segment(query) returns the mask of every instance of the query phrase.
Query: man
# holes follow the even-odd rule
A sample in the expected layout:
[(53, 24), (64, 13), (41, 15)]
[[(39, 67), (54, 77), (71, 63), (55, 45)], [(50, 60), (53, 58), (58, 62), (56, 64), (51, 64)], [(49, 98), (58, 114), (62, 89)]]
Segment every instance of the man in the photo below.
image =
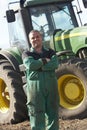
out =
[(42, 37), (40, 33), (36, 30), (32, 30), (29, 34), (29, 39), (31, 46), (31, 50), (29, 51), (23, 52), (22, 59), (23, 57), (23, 62), (26, 68), (27, 87), (27, 106), (30, 118), (31, 129), (34, 130), (57, 130), (59, 129), (58, 120), (58, 109), (59, 103), (58, 88), (57, 79), (55, 75), (55, 70), (58, 66), (58, 60), (56, 55), (54, 51), (51, 49), (44, 48), (42, 44)]

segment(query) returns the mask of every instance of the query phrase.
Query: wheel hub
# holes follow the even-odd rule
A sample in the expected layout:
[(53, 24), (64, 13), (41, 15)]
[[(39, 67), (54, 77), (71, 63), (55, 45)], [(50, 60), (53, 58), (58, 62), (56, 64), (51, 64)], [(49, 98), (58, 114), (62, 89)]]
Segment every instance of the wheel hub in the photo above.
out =
[[(64, 90), (63, 93), (65, 97), (67, 102), (68, 101), (69, 103), (71, 103), (71, 104), (77, 104), (80, 103), (83, 97), (83, 90), (82, 90), (82, 86), (78, 80), (78, 79), (74, 78), (71, 79), (71, 78), (68, 78), (68, 80), (67, 83), (65, 83)], [(66, 81), (65, 82), (66, 82)]]
[(85, 93), (84, 87), (81, 81), (79, 80), (81, 79), (79, 79), (73, 75), (65, 75), (63, 76), (58, 79), (58, 86), (60, 98), (60, 105), (64, 107), (69, 109), (73, 109), (77, 107), (82, 103), (83, 99), (84, 99)]
[(0, 111), (3, 113), (7, 112), (9, 108), (10, 100), (9, 91), (8, 93), (8, 88), (3, 80), (3, 79), (0, 78)]

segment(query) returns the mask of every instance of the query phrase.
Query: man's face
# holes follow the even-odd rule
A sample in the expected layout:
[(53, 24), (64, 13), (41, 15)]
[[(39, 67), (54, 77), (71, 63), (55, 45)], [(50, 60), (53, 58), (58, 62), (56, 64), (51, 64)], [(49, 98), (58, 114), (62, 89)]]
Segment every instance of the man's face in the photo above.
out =
[(42, 47), (42, 37), (40, 33), (38, 32), (31, 32), (29, 35), (29, 39), (31, 44), (33, 48), (37, 48)]

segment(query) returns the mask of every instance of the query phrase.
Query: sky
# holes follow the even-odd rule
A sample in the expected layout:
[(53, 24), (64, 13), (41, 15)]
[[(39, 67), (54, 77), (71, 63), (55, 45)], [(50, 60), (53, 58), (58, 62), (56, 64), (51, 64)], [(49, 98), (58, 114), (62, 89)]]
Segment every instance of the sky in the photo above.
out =
[[(0, 48), (6, 48), (10, 47), (9, 41), (9, 37), (8, 28), (7, 21), (5, 16), (6, 16), (5, 12), (8, 8), (8, 2), (17, 1), (19, 0), (0, 0)], [(83, 9), (84, 10), (84, 15), (81, 16), (83, 20), (84, 24), (86, 20), (87, 23), (87, 9)], [(82, 0), (78, 0), (79, 1), (81, 5), (79, 5), (83, 8), (83, 4), (82, 3), (81, 4)], [(74, 2), (73, 2), (74, 4), (76, 3)], [(76, 1), (78, 1), (76, 0), (74, 0)]]
[(9, 40), (8, 36), (9, 38), (8, 33), (8, 29), (7, 22), (5, 16), (5, 11), (7, 8), (7, 0), (0, 0), (0, 48), (5, 48), (9, 46)]

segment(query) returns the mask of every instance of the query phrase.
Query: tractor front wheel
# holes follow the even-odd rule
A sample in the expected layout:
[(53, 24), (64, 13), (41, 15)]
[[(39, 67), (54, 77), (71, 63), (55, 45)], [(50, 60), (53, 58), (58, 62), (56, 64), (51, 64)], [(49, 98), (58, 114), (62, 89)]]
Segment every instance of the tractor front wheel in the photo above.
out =
[(66, 62), (61, 64), (58, 68), (56, 72), (56, 73), (58, 80), (58, 87), (60, 99), (60, 109), (59, 114), (61, 118), (82, 118), (86, 116), (87, 116), (87, 86), (87, 62), (86, 60), (82, 60), (78, 58), (76, 58), (74, 59), (69, 60)]

